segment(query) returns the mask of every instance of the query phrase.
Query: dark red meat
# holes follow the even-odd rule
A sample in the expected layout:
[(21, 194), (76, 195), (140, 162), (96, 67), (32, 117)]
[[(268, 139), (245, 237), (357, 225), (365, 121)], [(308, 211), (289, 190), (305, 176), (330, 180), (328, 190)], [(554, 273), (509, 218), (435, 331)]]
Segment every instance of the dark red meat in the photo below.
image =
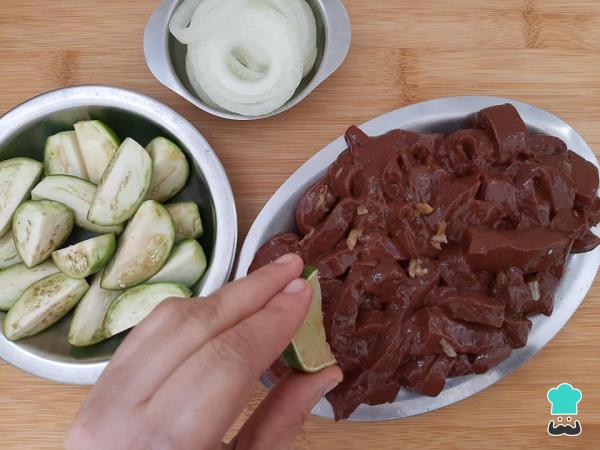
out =
[(306, 263), (319, 267), (327, 339), (346, 377), (328, 396), (338, 419), (348, 417), (361, 403), (376, 404), (394, 401), (401, 386), (430, 397), (440, 393), (448, 377), (483, 373), (505, 360), (513, 348), (525, 347), (532, 324), (527, 316), (552, 313), (554, 292), (569, 253), (588, 251), (599, 245), (600, 241), (589, 229), (600, 220), (599, 178), (596, 167), (571, 151), (556, 137), (529, 133), (515, 108), (506, 104), (481, 110), (475, 117), (472, 129), (459, 130), (447, 136), (395, 130), (378, 137), (369, 137), (355, 126), (346, 132), (348, 147), (330, 167), (326, 175), (309, 188), (298, 204), (296, 218), (299, 233), (275, 237), (260, 248), (250, 270), (254, 270), (288, 252), (300, 254)]

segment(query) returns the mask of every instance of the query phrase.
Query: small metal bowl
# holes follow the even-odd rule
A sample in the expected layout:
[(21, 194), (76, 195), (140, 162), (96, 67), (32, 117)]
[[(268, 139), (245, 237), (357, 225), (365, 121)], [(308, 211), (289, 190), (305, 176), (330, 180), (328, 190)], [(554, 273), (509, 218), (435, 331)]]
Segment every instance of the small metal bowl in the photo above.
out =
[(220, 109), (216, 109), (202, 101), (195, 93), (189, 81), (185, 68), (186, 46), (180, 43), (169, 31), (169, 21), (182, 0), (163, 0), (159, 7), (154, 11), (147, 22), (144, 34), (144, 53), (149, 69), (162, 84), (186, 99), (202, 110), (219, 117), (236, 120), (252, 120), (270, 117), (288, 110), (304, 99), (320, 84), (337, 70), (344, 60), (349, 50), (351, 38), (351, 26), (349, 18), (341, 0), (306, 0), (313, 10), (317, 24), (317, 41), (318, 55), (313, 69), (302, 81), (292, 98), (285, 104), (271, 113), (258, 116), (246, 116)]
[[(533, 325), (526, 347), (514, 350), (506, 360), (483, 375), (472, 375), (448, 379), (445, 388), (437, 397), (431, 398), (401, 388), (395, 402), (374, 406), (361, 404), (349, 419), (357, 421), (377, 421), (407, 417), (435, 410), (467, 398), (489, 387), (518, 368), (546, 345), (567, 322), (584, 299), (593, 282), (600, 265), (600, 246), (593, 251), (569, 256), (564, 275), (555, 292), (554, 310), (551, 317), (536, 316), (532, 318)], [(468, 127), (470, 116), (483, 108), (510, 102), (516, 107), (530, 131), (556, 136), (562, 139), (570, 149), (599, 167), (593, 152), (582, 137), (571, 126), (550, 113), (531, 105), (505, 98), (477, 96), (465, 96), (438, 99), (412, 105), (380, 116), (360, 126), (367, 135), (376, 136), (397, 128), (421, 132), (438, 132), (449, 133), (458, 129)], [(348, 147), (342, 135), (317, 153), (304, 164), (284, 183), (263, 208), (251, 228), (243, 245), (238, 261), (235, 278), (244, 277), (258, 248), (273, 236), (295, 230), (295, 208), (304, 191), (325, 174), (329, 165)], [(330, 404), (323, 398), (313, 410), (313, 414), (332, 418), (333, 414)], [(269, 388), (271, 383), (263, 378), (263, 383)]]
[[(207, 295), (220, 287), (228, 280), (234, 260), (237, 236), (237, 219), (234, 199), (227, 175), (210, 145), (191, 123), (170, 108), (151, 98), (128, 90), (105, 86), (79, 86), (53, 91), (31, 99), (16, 107), (0, 118), (0, 160), (21, 156), (42, 160), (46, 137), (71, 128), (79, 120), (98, 119), (108, 124), (121, 138), (132, 137), (144, 146), (154, 137), (162, 135), (176, 142), (186, 153), (190, 166), (190, 178), (184, 190), (172, 200), (193, 200), (199, 204), (205, 229), (201, 242), (210, 263), (206, 273), (193, 289), (195, 295)], [(119, 335), (93, 346), (79, 348), (71, 346), (67, 340), (70, 319), (69, 315), (58, 323), (38, 335), (14, 342), (7, 340), (0, 329), (0, 357), (17, 367), (39, 376), (61, 382), (79, 384), (94, 384), (124, 336)], [(4, 319), (4, 313), (0, 313), (0, 325)]]

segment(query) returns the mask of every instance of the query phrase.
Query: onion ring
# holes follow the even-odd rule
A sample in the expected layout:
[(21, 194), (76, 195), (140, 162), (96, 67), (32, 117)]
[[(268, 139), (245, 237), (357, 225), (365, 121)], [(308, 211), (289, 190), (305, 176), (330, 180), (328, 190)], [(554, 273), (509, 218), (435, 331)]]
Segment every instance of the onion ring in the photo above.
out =
[(316, 24), (312, 10), (304, 0), (185, 0), (175, 12), (169, 25), (171, 33), (182, 43), (187, 45), (186, 70), (191, 86), (201, 100), (210, 106), (245, 115), (264, 115), (276, 110), (291, 98), (304, 76), (310, 72), (316, 60)]

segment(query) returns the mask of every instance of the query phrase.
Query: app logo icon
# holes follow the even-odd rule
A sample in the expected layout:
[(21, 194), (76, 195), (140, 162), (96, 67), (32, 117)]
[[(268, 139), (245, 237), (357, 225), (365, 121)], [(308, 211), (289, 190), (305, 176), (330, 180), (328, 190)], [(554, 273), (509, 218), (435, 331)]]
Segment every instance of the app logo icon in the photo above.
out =
[(574, 420), (573, 424), (559, 422), (572, 422), (572, 416), (578, 415), (578, 406), (583, 396), (581, 390), (574, 388), (570, 383), (562, 383), (557, 386), (552, 388), (547, 391), (547, 398), (551, 405), (551, 415), (556, 416), (556, 423), (554, 416), (548, 423), (547, 431), (550, 436), (577, 436), (581, 434), (582, 430), (582, 426), (579, 420)]

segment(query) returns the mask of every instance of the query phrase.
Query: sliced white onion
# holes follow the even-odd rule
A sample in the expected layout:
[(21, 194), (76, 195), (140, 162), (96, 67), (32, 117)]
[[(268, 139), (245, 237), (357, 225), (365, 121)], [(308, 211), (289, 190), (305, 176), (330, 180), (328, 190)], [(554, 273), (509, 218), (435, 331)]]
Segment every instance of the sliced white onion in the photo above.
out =
[(264, 73), (268, 66), (269, 60), (268, 54), (262, 51), (258, 48), (245, 46), (247, 47), (234, 49), (232, 52), (232, 57), (242, 65), (252, 71)]
[(174, 13), (169, 25), (172, 34), (181, 42), (188, 45), (186, 60), (186, 70), (191, 85), (201, 99), (210, 106), (246, 115), (262, 115), (273, 111), (281, 106), (291, 98), (303, 78), (313, 68), (316, 57), (316, 23), (311, 7), (303, 0), (185, 0)]
[[(216, 33), (188, 46), (192, 71), (188, 74), (190, 78), (197, 77), (197, 82), (212, 101), (225, 109), (245, 115), (260, 115), (268, 113), (282, 106), (294, 93), (302, 78), (302, 57), (297, 35), (285, 18), (274, 10), (261, 4), (248, 4), (239, 9), (237, 14), (221, 24), (221, 33)], [(268, 56), (268, 64), (265, 73), (255, 76), (249, 73), (241, 75), (230, 68), (230, 57), (233, 50), (251, 48)]]
[(185, 44), (192, 41), (192, 32), (190, 23), (193, 14), (198, 5), (203, 0), (184, 0), (173, 13), (169, 23), (169, 29), (175, 38), (183, 44)]
[[(207, 34), (213, 32), (215, 25), (222, 22), (221, 15), (235, 13), (231, 9), (241, 7), (246, 0), (231, 0), (227, 1), (217, 0), (186, 0), (178, 8), (173, 15), (169, 25), (171, 33), (183, 44), (189, 44), (199, 41)], [(254, 72), (264, 72), (264, 67), (268, 62), (265, 55), (252, 48), (234, 49), (228, 59), (228, 63), (231, 69), (243, 79), (254, 80), (261, 78), (262, 74)], [(190, 77), (190, 81), (203, 100), (209, 100), (196, 83), (194, 77)], [(186, 57), (186, 66), (189, 74), (189, 58)]]
[(184, 0), (174, 12), (169, 23), (169, 28), (172, 34), (183, 44), (188, 44), (195, 42), (201, 38), (203, 34), (209, 32), (211, 28), (215, 23), (214, 21), (206, 20), (210, 15), (223, 11), (224, 7), (232, 4), (232, 1), (212, 0)]
[(197, 80), (196, 76), (194, 74), (194, 69), (192, 65), (189, 51), (186, 56), (186, 73), (188, 74), (188, 78), (193, 89), (198, 96), (204, 103), (213, 108), (218, 109), (222, 108), (218, 105), (206, 94)]
[(265, 3), (272, 7), (283, 15), (290, 23), (297, 33), (300, 40), (303, 56), (303, 77), (307, 75), (313, 67), (316, 59), (317, 54), (316, 37), (317, 39), (316, 23), (313, 11), (305, 0), (261, 0)]

